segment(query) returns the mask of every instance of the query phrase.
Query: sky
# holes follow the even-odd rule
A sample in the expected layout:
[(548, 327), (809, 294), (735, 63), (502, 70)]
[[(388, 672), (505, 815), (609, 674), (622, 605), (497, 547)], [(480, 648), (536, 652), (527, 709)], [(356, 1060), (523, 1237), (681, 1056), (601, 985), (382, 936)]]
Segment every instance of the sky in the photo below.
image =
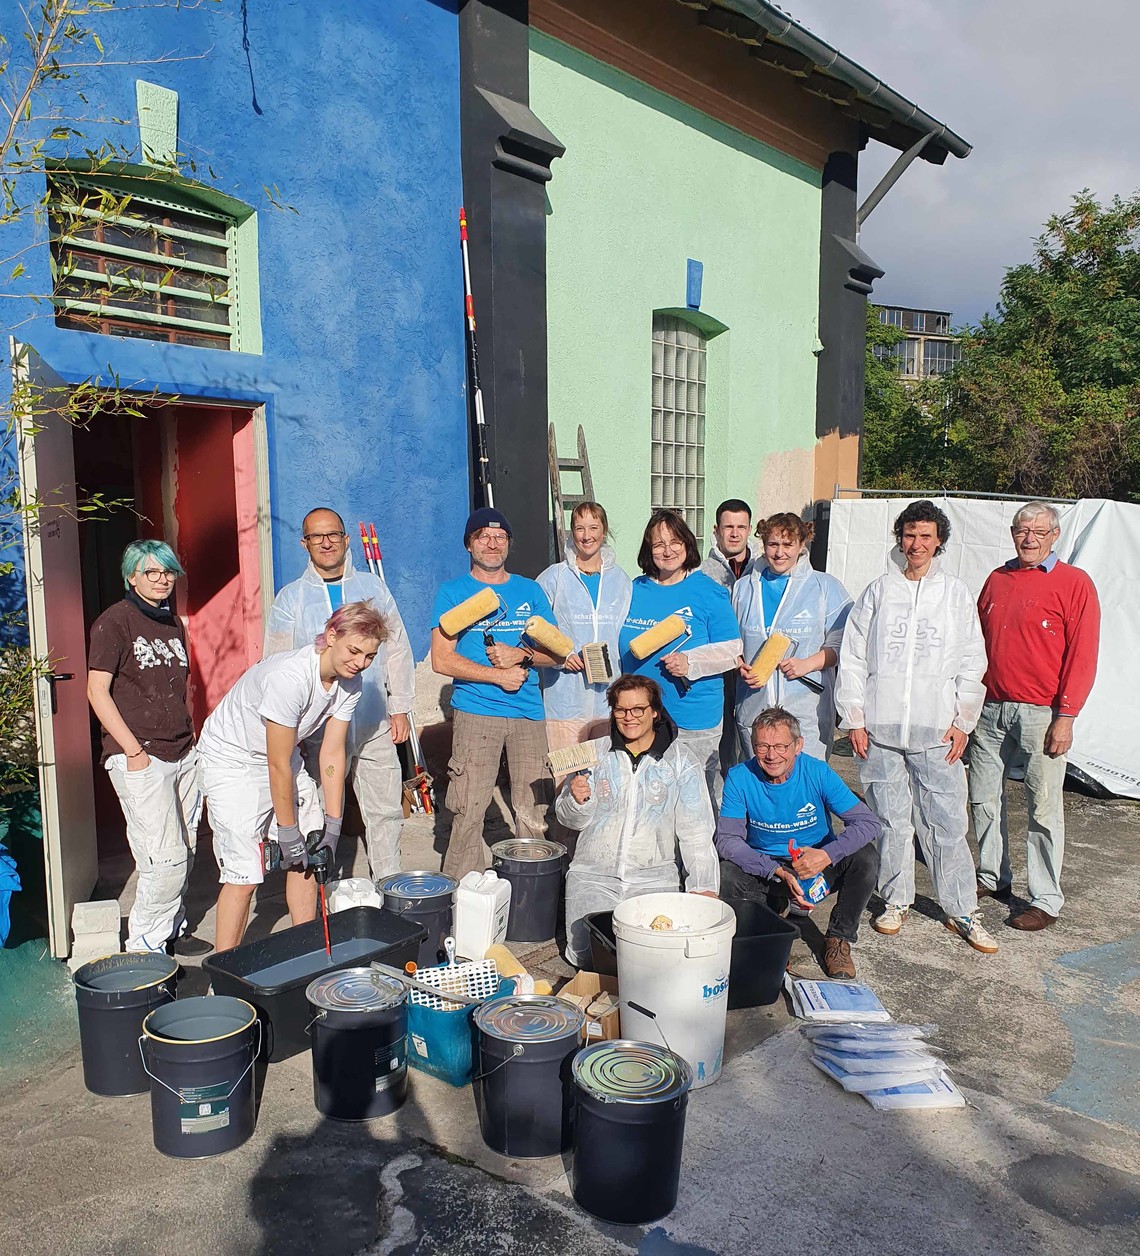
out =
[[(974, 149), (965, 160), (949, 156), (942, 167), (917, 159), (866, 222), (859, 243), (887, 273), (875, 286), (875, 302), (953, 311), (956, 323), (972, 322), (995, 307), (1005, 269), (1032, 258), (1033, 243), (1050, 215), (1066, 211), (1072, 196), (1086, 186), (1102, 201), (1140, 191), (1140, 75), (1136, 70), (1136, 48), (1140, 35), (1140, 2), (1130, 0), (781, 0), (781, 6), (796, 20), (964, 138)], [(873, 140), (860, 159), (860, 201), (871, 191), (898, 153)]]

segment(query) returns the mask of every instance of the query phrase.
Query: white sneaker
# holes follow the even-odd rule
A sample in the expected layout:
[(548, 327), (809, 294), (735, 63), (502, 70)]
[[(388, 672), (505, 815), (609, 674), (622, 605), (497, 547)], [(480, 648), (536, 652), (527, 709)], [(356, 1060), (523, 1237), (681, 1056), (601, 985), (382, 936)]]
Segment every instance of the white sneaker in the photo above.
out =
[(992, 954), (997, 952), (999, 948), (997, 942), (981, 923), (980, 914), (976, 913), (955, 918), (947, 917), (944, 921), (946, 928), (960, 935), (974, 949), (985, 954)]
[(887, 904), (883, 912), (872, 921), (872, 928), (881, 934), (893, 936), (899, 933), (909, 914), (910, 907), (894, 904)]

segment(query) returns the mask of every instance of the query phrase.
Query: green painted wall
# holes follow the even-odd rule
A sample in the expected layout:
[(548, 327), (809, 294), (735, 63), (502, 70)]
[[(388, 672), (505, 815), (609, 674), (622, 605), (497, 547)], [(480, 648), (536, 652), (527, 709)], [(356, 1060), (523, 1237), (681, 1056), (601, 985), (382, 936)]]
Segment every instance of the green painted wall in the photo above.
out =
[(728, 496), (744, 497), (758, 511), (800, 510), (812, 500), (821, 173), (543, 34), (530, 32), (530, 105), (566, 148), (549, 184), (548, 271), (549, 412), (563, 454), (574, 450), (578, 424), (585, 429), (597, 496), (608, 510), (621, 562), (631, 570), (650, 504), (652, 314), (654, 310), (685, 306), (686, 260), (691, 257), (705, 264), (701, 310), (729, 328), (709, 343), (706, 443), (706, 517)]

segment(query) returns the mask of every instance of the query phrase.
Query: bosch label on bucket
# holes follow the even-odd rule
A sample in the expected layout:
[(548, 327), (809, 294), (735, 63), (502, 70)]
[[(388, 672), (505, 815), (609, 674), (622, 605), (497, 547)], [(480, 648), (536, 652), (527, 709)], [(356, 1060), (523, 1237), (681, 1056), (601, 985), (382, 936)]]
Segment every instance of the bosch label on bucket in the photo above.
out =
[(729, 979), (727, 973), (712, 984), (704, 984), (702, 988), (702, 999), (707, 1002), (717, 999), (727, 994), (729, 983)]
[(181, 1132), (185, 1134), (200, 1134), (228, 1127), (230, 1123), (229, 1101), (231, 1087), (227, 1082), (210, 1086), (179, 1089), (180, 1120)]

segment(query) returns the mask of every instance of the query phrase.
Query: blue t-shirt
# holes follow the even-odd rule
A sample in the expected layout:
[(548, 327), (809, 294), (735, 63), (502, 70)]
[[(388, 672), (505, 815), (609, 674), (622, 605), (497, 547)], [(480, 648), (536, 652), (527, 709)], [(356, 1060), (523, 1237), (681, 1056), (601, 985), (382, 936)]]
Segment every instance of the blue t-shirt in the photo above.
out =
[(340, 579), (333, 581), (324, 581), (329, 599), (331, 608), (334, 612), (344, 603), (344, 596), (343, 583)]
[(726, 777), (720, 811), (721, 818), (747, 820), (746, 840), (750, 846), (770, 856), (787, 860), (790, 838), (800, 847), (820, 846), (834, 836), (828, 812), (841, 815), (858, 805), (859, 800), (833, 769), (819, 759), (800, 752), (788, 780), (777, 785), (769, 781), (754, 758), (733, 767)]
[[(432, 622), (437, 628), (442, 615), (468, 598), (488, 588), (496, 594), (505, 613), (497, 622), (489, 625), (492, 615), (461, 632), (456, 640), (456, 649), (461, 656), (484, 666), (491, 666), (484, 642), (484, 631), (489, 632), (496, 643), (518, 647), (527, 619), (537, 614), (553, 624), (554, 614), (546, 595), (535, 581), (512, 574), (504, 584), (487, 585), (468, 574), (442, 584), (433, 605)], [(454, 708), (471, 714), (544, 721), (545, 713), (536, 668), (530, 668), (524, 685), (517, 693), (510, 693), (497, 685), (486, 682), (454, 679), (451, 703)]]
[[(683, 580), (673, 585), (662, 585), (644, 575), (633, 581), (630, 608), (619, 636), (622, 672), (650, 676), (661, 685), (665, 708), (679, 728), (691, 730), (711, 729), (722, 722), (724, 704), (724, 685), (722, 675), (716, 674), (686, 683), (668, 674), (660, 661), (671, 653), (714, 642), (729, 641), (741, 635), (727, 590), (700, 571), (693, 571)], [(678, 614), (690, 628), (692, 635), (667, 644), (642, 661), (629, 652), (629, 641), (671, 615)]]
[(579, 571), (578, 574), (586, 588), (594, 605), (597, 606), (600, 586), (601, 572), (588, 573)]
[(765, 623), (771, 632), (776, 614), (788, 583), (789, 574), (776, 574), (765, 568), (761, 574), (762, 609)]

